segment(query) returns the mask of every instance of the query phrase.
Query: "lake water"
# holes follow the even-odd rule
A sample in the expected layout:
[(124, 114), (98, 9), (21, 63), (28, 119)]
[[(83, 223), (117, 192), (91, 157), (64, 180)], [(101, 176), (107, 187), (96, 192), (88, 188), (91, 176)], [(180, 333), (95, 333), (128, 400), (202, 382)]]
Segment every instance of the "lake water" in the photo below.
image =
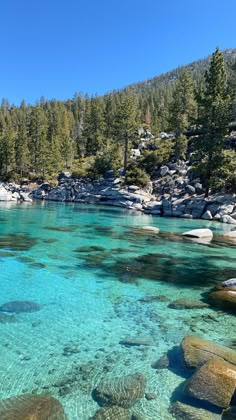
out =
[[(230, 346), (232, 338), (232, 331), (236, 331), (236, 321), (233, 315), (211, 309), (179, 310), (169, 308), (168, 303), (179, 298), (199, 299), (206, 296), (214, 285), (235, 275), (236, 247), (213, 240), (211, 244), (196, 243), (171, 234), (201, 227), (210, 227), (216, 235), (231, 228), (226, 225), (199, 220), (161, 218), (139, 214), (116, 208), (42, 202), (22, 205), (2, 203), (0, 207), (0, 234), (1, 290), (0, 305), (10, 301), (29, 300), (39, 304), (43, 307), (37, 312), (14, 314), (16, 322), (0, 323), (1, 334), (0, 351), (0, 399), (27, 392), (45, 393), (55, 396), (61, 401), (70, 420), (88, 420), (99, 407), (90, 394), (101, 379), (141, 372), (147, 377), (147, 392), (156, 394), (156, 399), (150, 401), (143, 399), (135, 405), (135, 412), (147, 419), (174, 419), (168, 410), (170, 403), (178, 394), (177, 388), (185, 380), (175, 369), (161, 369), (157, 371), (151, 367), (152, 362), (180, 343), (184, 335), (193, 334)], [(143, 337), (152, 343), (148, 346), (124, 346), (118, 342), (127, 337)], [(147, 225), (160, 227), (161, 235), (136, 233), (135, 228)], [(144, 302), (147, 297), (161, 295), (160, 301)]]

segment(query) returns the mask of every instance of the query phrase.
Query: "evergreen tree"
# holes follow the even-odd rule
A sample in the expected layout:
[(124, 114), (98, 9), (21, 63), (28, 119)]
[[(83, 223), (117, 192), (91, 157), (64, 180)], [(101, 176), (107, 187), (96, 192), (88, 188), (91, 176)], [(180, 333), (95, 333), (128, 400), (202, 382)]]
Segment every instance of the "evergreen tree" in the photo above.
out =
[(33, 170), (37, 173), (41, 173), (44, 175), (47, 171), (50, 159), (50, 146), (47, 135), (48, 133), (48, 124), (46, 115), (45, 111), (41, 108), (39, 104), (36, 104), (36, 106), (31, 108), (30, 120), (29, 129), (29, 137), (31, 157), (31, 162)]
[(87, 156), (96, 155), (97, 152), (102, 151), (106, 143), (105, 138), (105, 129), (104, 108), (104, 104), (102, 98), (96, 96), (96, 97), (91, 98), (90, 102), (87, 106), (85, 111), (84, 129), (83, 136), (85, 140), (86, 145), (85, 152)]
[(125, 96), (121, 99), (120, 103), (117, 107), (115, 118), (114, 126), (113, 131), (114, 129), (114, 137), (118, 140), (124, 143), (124, 173), (126, 172), (128, 161), (128, 153), (129, 141), (135, 139), (137, 132), (137, 98), (133, 95), (128, 95), (130, 96)]
[(11, 172), (15, 171), (15, 148), (16, 130), (13, 123), (10, 112), (4, 107), (2, 107), (0, 115), (0, 170), (2, 175), (7, 176)]
[(225, 146), (225, 135), (227, 134), (231, 111), (231, 99), (228, 93), (227, 84), (227, 77), (225, 67), (224, 57), (218, 47), (213, 54), (209, 69), (205, 74), (205, 90), (200, 101), (200, 109), (199, 124), (201, 128), (201, 134), (195, 143), (195, 148), (196, 152), (194, 157), (196, 169), (200, 175), (205, 186), (205, 195), (208, 196), (210, 187), (215, 186), (220, 182), (220, 170), (223, 165), (227, 163), (224, 152)]
[(196, 113), (196, 102), (194, 96), (194, 88), (193, 81), (189, 72), (185, 68), (180, 74), (179, 80), (177, 82), (173, 93), (173, 97), (172, 101), (170, 105), (170, 122), (171, 128), (175, 133), (175, 145), (174, 152), (177, 159), (186, 157), (187, 145), (187, 139), (185, 135), (186, 130), (194, 120)]
[(16, 159), (16, 166), (21, 177), (28, 174), (30, 163), (30, 153), (28, 145), (28, 122), (27, 109), (24, 100), (21, 105), (17, 114), (18, 118), (17, 124), (18, 123), (15, 147)]

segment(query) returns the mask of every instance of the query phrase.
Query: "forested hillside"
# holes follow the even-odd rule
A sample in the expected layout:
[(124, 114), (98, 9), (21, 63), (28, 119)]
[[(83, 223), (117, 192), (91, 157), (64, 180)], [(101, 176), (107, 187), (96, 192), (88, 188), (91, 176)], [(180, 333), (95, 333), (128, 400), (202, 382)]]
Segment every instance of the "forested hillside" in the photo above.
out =
[[(116, 170), (123, 165), (126, 173), (126, 181), (131, 182), (142, 179), (141, 183), (145, 184), (149, 178), (154, 176), (156, 168), (169, 159), (183, 159), (189, 157), (189, 153), (195, 152), (195, 166), (201, 176), (210, 178), (220, 169), (226, 169), (217, 177), (223, 180), (232, 175), (232, 164), (236, 153), (225, 150), (225, 142), (228, 124), (236, 118), (236, 103), (235, 99), (236, 79), (236, 49), (227, 50), (222, 53), (217, 49), (213, 56), (176, 69), (170, 72), (146, 81), (129, 86), (122, 90), (109, 93), (103, 96), (91, 96), (76, 93), (73, 98), (66, 101), (52, 100), (48, 101), (43, 98), (37, 103), (28, 105), (23, 101), (19, 107), (10, 104), (7, 99), (3, 99), (0, 111), (0, 173), (2, 179), (19, 181), (23, 178), (52, 177), (60, 170), (70, 169), (78, 176), (87, 175), (93, 177), (103, 174), (110, 169)], [(142, 138), (148, 140), (140, 158), (134, 161), (129, 159), (129, 147), (138, 147), (141, 141), (137, 131), (142, 127)], [(194, 132), (201, 128), (201, 136), (187, 139), (186, 132), (190, 129)], [(159, 134), (164, 131), (173, 133), (172, 137), (165, 139)], [(215, 152), (221, 157), (221, 162), (216, 162)], [(207, 155), (209, 162), (204, 164)]]

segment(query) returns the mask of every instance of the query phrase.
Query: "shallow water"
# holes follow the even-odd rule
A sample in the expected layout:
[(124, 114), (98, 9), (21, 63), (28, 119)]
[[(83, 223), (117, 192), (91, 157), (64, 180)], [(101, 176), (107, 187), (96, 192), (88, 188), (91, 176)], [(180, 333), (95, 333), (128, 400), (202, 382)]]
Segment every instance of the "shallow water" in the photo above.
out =
[[(236, 326), (235, 317), (231, 314), (217, 311), (211, 308), (192, 310), (176, 310), (168, 307), (169, 302), (179, 298), (199, 299), (207, 294), (212, 287), (219, 282), (235, 276), (236, 246), (215, 240), (209, 244), (196, 243), (168, 233), (179, 233), (193, 228), (210, 227), (216, 235), (231, 228), (227, 225), (204, 221), (154, 217), (150, 215), (140, 215), (126, 210), (71, 204), (48, 203), (18, 204), (4, 203), (0, 204), (0, 241), (1, 287), (0, 306), (9, 301), (30, 300), (43, 306), (40, 311), (15, 314), (15, 322), (0, 323), (1, 334), (0, 351), (0, 399), (26, 392), (47, 393), (60, 399), (70, 420), (88, 420), (99, 407), (90, 394), (101, 378), (119, 376), (140, 371), (149, 379), (146, 391), (157, 394), (156, 399), (149, 401), (142, 399), (135, 407), (135, 411), (148, 419), (173, 419), (168, 410), (170, 402), (176, 395), (176, 389), (184, 380), (177, 368), (156, 370), (151, 367), (151, 363), (178, 344), (186, 334), (195, 334), (229, 346)], [(128, 347), (118, 343), (127, 336), (152, 339), (152, 345)], [(146, 225), (160, 226), (161, 232), (159, 236), (137, 233), (134, 228)], [(162, 295), (159, 301), (143, 302), (144, 297)]]

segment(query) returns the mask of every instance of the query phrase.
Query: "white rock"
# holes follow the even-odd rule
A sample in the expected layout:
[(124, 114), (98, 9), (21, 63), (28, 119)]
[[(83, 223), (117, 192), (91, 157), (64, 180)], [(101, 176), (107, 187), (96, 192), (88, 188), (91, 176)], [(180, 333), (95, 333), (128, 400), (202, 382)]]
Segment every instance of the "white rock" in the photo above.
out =
[(201, 218), (205, 220), (212, 220), (212, 218), (213, 218), (211, 213), (208, 209), (202, 216)]
[(221, 221), (224, 223), (232, 224), (236, 224), (236, 220), (230, 216), (229, 215), (225, 215), (221, 217)]
[(182, 235), (190, 237), (201, 238), (208, 238), (213, 237), (213, 232), (209, 229), (205, 228), (207, 229), (196, 229), (189, 231), (183, 233)]
[(223, 286), (226, 287), (232, 287), (230, 286), (236, 287), (236, 278), (231, 278), (233, 279), (229, 279), (223, 282), (222, 283)]
[(228, 232), (227, 232), (222, 236), (229, 238), (235, 239), (236, 241), (236, 230)]
[(156, 227), (150, 226), (143, 226), (138, 229), (142, 229), (142, 230), (155, 233), (159, 233), (160, 231), (160, 229)]

